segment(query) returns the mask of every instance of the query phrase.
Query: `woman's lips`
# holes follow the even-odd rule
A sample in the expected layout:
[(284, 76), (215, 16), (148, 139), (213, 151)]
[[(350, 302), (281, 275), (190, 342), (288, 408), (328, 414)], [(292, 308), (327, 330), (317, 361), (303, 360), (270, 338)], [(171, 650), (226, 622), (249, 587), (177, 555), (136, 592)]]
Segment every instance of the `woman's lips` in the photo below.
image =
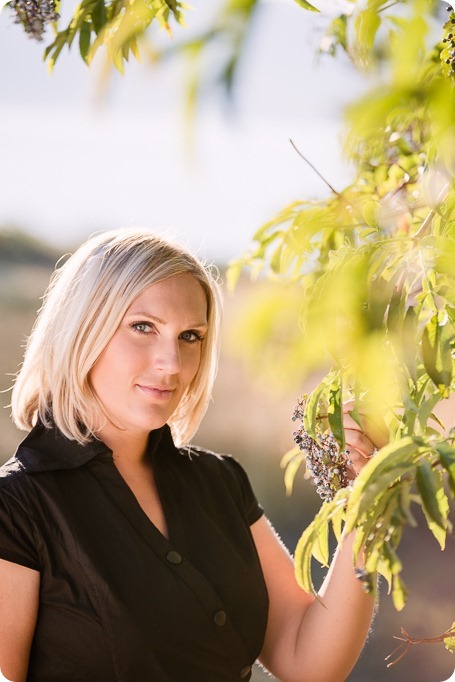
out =
[(159, 400), (165, 401), (170, 399), (173, 395), (175, 389), (162, 387), (142, 385), (138, 384), (138, 388), (144, 393), (149, 396)]

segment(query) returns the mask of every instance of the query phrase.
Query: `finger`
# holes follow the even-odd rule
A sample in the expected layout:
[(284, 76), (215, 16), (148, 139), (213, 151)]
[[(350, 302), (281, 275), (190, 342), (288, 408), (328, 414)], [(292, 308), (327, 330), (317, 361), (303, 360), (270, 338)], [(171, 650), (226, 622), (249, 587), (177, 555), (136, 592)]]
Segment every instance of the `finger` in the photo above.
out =
[(347, 447), (356, 450), (361, 455), (368, 458), (373, 455), (376, 450), (375, 446), (371, 440), (361, 431), (357, 429), (349, 429), (345, 429), (345, 438)]
[(342, 453), (343, 457), (345, 458), (346, 464), (346, 469), (349, 480), (355, 479), (355, 478), (361, 470), (364, 464), (367, 460), (354, 450), (350, 448), (346, 448)]
[(343, 402), (343, 412), (345, 412), (353, 410), (355, 407), (355, 400), (351, 400)]
[(355, 478), (360, 472), (368, 462), (370, 458), (361, 453), (354, 448), (348, 447), (343, 451), (343, 455), (346, 461), (346, 467), (349, 479)]
[(347, 428), (356, 430), (361, 431), (363, 431), (362, 427), (356, 422), (350, 414), (347, 413), (343, 415), (343, 420), (344, 428), (347, 429)]

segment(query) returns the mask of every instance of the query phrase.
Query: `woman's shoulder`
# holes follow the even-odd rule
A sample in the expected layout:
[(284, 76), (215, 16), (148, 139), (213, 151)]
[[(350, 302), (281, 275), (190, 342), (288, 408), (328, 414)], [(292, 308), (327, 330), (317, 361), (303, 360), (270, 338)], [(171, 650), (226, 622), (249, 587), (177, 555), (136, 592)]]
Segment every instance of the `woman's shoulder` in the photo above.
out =
[(15, 454), (0, 467), (0, 489), (4, 489), (19, 484), (21, 480), (27, 472), (26, 467)]
[(6, 491), (11, 495), (27, 486), (30, 479), (30, 475), (42, 469), (41, 456), (35, 442), (40, 432), (39, 428), (35, 427), (19, 444), (13, 456), (4, 463), (0, 468), (0, 491)]
[(212, 486), (213, 494), (222, 496), (227, 490), (229, 495), (237, 500), (238, 504), (244, 507), (251, 524), (262, 515), (263, 511), (254, 492), (248, 475), (243, 465), (232, 454), (220, 454), (199, 446), (190, 445), (179, 448), (180, 453), (185, 456), (187, 463), (187, 469), (192, 469), (199, 479)]
[(22, 460), (15, 455), (0, 467), (0, 516), (2, 516), (5, 512), (11, 514), (16, 518), (19, 510), (26, 515), (33, 514), (33, 510), (35, 506), (36, 489), (33, 483), (33, 477), (29, 475), (26, 464)]
[(36, 527), (36, 496), (31, 479), (27, 474), (27, 466), (15, 455), (0, 467), (0, 558), (35, 570), (40, 570), (40, 565), (36, 545), (35, 531)]
[(191, 444), (179, 447), (178, 449), (179, 452), (189, 464), (197, 468), (222, 472), (227, 471), (234, 471), (232, 472), (244, 471), (243, 467), (234, 455), (225, 453), (219, 453), (201, 446)]
[(105, 446), (99, 442), (84, 447), (77, 443), (66, 438), (55, 428), (47, 428), (38, 423), (25, 437), (19, 444), (13, 456), (0, 467), (0, 490), (12, 496), (16, 495), (21, 496), (27, 491), (33, 495), (34, 485), (38, 474), (41, 486), (45, 485), (45, 480), (51, 481), (56, 472), (77, 468), (93, 458), (100, 452), (105, 450)]
[(194, 459), (202, 459), (202, 461), (208, 461), (209, 463), (214, 460), (222, 461), (226, 457), (231, 457), (231, 455), (227, 455), (218, 453), (204, 447), (199, 446), (194, 444), (186, 444), (178, 448), (179, 453), (191, 461)]

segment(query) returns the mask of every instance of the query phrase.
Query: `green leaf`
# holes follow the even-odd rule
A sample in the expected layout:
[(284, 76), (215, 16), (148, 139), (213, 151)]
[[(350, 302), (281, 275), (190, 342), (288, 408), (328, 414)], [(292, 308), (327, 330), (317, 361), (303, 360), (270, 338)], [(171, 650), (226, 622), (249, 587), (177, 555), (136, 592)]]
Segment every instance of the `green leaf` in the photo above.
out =
[(396, 492), (387, 488), (381, 496), (374, 500), (361, 522), (355, 530), (355, 535), (353, 549), (354, 558), (356, 561), (361, 550), (365, 545), (368, 539), (373, 539), (375, 529), (378, 524), (382, 525), (382, 519), (387, 508), (391, 505), (391, 501)]
[(113, 64), (119, 73), (122, 75), (124, 74), (124, 69), (123, 56), (121, 50), (119, 49), (118, 51), (114, 53), (112, 61)]
[(387, 585), (387, 594), (390, 594), (392, 586), (392, 573), (389, 565), (386, 559), (380, 556), (377, 566), (377, 573), (385, 578)]
[(133, 37), (130, 41), (129, 45), (130, 49), (137, 61), (141, 62), (141, 55), (139, 47), (137, 41), (137, 39)]
[(269, 232), (271, 228), (293, 220), (295, 217), (297, 208), (302, 209), (302, 202), (298, 201), (295, 201), (283, 209), (276, 217), (262, 225), (253, 235), (253, 240), (255, 241), (262, 242), (270, 237)]
[(295, 477), (302, 463), (305, 459), (305, 455), (300, 452), (297, 454), (287, 463), (285, 471), (284, 479), (286, 494), (289, 497), (292, 493)]
[(415, 308), (411, 306), (406, 312), (403, 323), (403, 334), (402, 336), (404, 361), (411, 377), (415, 382), (417, 375), (416, 358), (416, 354), (415, 350), (416, 346), (416, 340), (418, 317)]
[(333, 514), (331, 518), (332, 526), (335, 537), (338, 543), (340, 542), (342, 533), (342, 529), (344, 518), (344, 513), (345, 511), (343, 505), (340, 504)]
[(405, 470), (413, 465), (422, 455), (426, 450), (422, 448), (423, 442), (421, 439), (414, 437), (405, 437), (398, 441), (395, 441), (386, 445), (371, 459), (356, 478), (350, 498), (349, 509), (354, 509), (358, 506), (366, 488), (370, 487), (378, 481), (385, 474), (393, 470), (402, 468)]
[(316, 591), (312, 580), (311, 571), (312, 550), (315, 536), (315, 525), (317, 522), (317, 516), (313, 521), (305, 530), (298, 541), (295, 552), (295, 572), (297, 581), (301, 588), (309, 592), (316, 596)]
[[(324, 52), (328, 52), (332, 55), (335, 55), (337, 45), (340, 45), (346, 52), (348, 47), (347, 40), (347, 26), (348, 16), (345, 14), (341, 14), (334, 19), (327, 30), (326, 38), (322, 40), (320, 47), (320, 51)], [(328, 46), (325, 45), (328, 38)]]
[(351, 531), (361, 519), (367, 516), (373, 505), (377, 504), (387, 489), (405, 476), (413, 476), (415, 464), (424, 454), (427, 450), (419, 445), (419, 439), (406, 437), (397, 442), (391, 443), (384, 447), (375, 457), (370, 459), (368, 463), (356, 478), (352, 489), (346, 514), (346, 531)]
[(443, 480), (440, 472), (434, 471), (429, 461), (423, 459), (417, 467), (416, 478), (417, 487), (422, 500), (422, 506), (427, 522), (428, 526), (441, 546), (444, 550), (447, 531), (447, 519), (449, 508), (447, 497), (444, 491)]
[(448, 397), (450, 390), (452, 375), (451, 341), (453, 341), (453, 328), (446, 313), (442, 314), (438, 313), (433, 315), (424, 330), (422, 338), (422, 352), (424, 365), (427, 372), (435, 384), (440, 390), (443, 397)]
[(322, 398), (329, 389), (327, 382), (327, 379), (333, 375), (331, 374), (327, 377), (311, 392), (307, 399), (304, 414), (303, 424), (304, 428), (312, 438), (316, 439), (318, 430), (317, 426), (321, 403)]
[(63, 48), (67, 42), (67, 38), (66, 33), (59, 33), (56, 37), (54, 42), (47, 48), (44, 54), (44, 59), (48, 59), (48, 69), (51, 74), (58, 58)]
[(413, 500), (411, 494), (412, 480), (408, 480), (402, 482), (398, 489), (398, 507), (399, 513), (403, 521), (413, 527), (417, 527), (418, 524), (411, 511), (411, 504)]
[(356, 20), (355, 25), (357, 38), (360, 50), (364, 54), (370, 51), (373, 45), (376, 34), (381, 22), (379, 15), (378, 15), (376, 7), (370, 7), (359, 14)]
[(452, 447), (445, 443), (441, 443), (435, 446), (435, 450), (438, 452), (440, 461), (443, 467), (447, 470), (449, 477), (449, 486), (455, 498), (455, 448)]
[(362, 241), (365, 240), (374, 234), (378, 234), (379, 228), (367, 227), (368, 228), (363, 228), (359, 229), (359, 237)]
[(301, 452), (297, 445), (296, 447), (293, 447), (285, 453), (282, 457), (280, 461), (280, 467), (285, 469), (288, 465), (295, 457), (299, 455)]
[[(412, 474), (414, 466), (414, 461), (405, 461), (401, 463), (392, 464), (392, 457), (387, 467), (379, 472), (373, 471), (370, 476), (365, 482), (361, 482), (357, 485), (360, 475), (367, 470), (369, 462), (356, 479), (353, 490), (353, 505), (357, 503), (356, 511), (360, 515), (366, 512), (377, 495), (383, 494), (386, 489), (400, 479), (404, 474)], [(414, 448), (412, 460), (418, 459), (422, 455)]]
[(80, 29), (79, 40), (79, 45), (80, 53), (83, 59), (87, 62), (87, 56), (90, 48), (91, 30), (91, 25), (88, 21), (84, 21)]
[(104, 0), (99, 0), (96, 4), (92, 12), (92, 21), (95, 32), (98, 35), (106, 23), (107, 21), (106, 8)]
[(340, 450), (343, 450), (345, 446), (345, 438), (343, 422), (342, 388), (341, 378), (338, 376), (331, 384), (329, 392), (328, 417), (330, 428), (339, 445)]
[[(365, 202), (362, 211), (363, 217), (367, 225), (368, 225), (374, 228), (378, 227), (378, 223), (377, 216), (380, 206), (379, 202), (372, 200)], [(374, 232), (377, 230), (375, 229), (372, 231)]]
[(449, 630), (450, 634), (448, 636), (444, 637), (444, 644), (446, 649), (452, 653), (455, 653), (455, 622), (454, 622)]
[(402, 342), (403, 338), (403, 330), (404, 320), (406, 313), (406, 304), (408, 292), (407, 288), (404, 284), (399, 291), (395, 291), (392, 296), (390, 302), (387, 317), (387, 327), (388, 331), (397, 334), (400, 341)]
[(378, 570), (379, 561), (388, 559), (384, 553), (386, 544), (390, 538), (392, 531), (393, 525), (392, 521), (397, 507), (397, 492), (392, 490), (386, 505), (378, 503), (372, 514), (368, 511), (369, 518), (368, 523), (370, 529), (368, 535), (366, 535), (364, 546), (365, 552), (365, 568), (370, 574)]
[(270, 264), (271, 270), (277, 274), (281, 274), (282, 271), (281, 260), (283, 248), (283, 243), (281, 242), (275, 250), (272, 255), (270, 259)]
[(329, 559), (329, 546), (328, 542), (329, 534), (329, 527), (328, 523), (321, 525), (319, 532), (317, 533), (316, 540), (313, 546), (313, 557), (324, 567), (328, 567)]
[(296, 1), (298, 5), (307, 10), (312, 11), (319, 12), (320, 10), (315, 7), (305, 0), (294, 0)]
[[(400, 269), (398, 269), (387, 279), (387, 272), (383, 271), (380, 276), (372, 278), (369, 283), (370, 289), (370, 294), (368, 304), (368, 308), (370, 323), (374, 329), (381, 329), (383, 328), (387, 307), (391, 305), (391, 301), (395, 287), (402, 273)], [(374, 276), (372, 272), (370, 276)]]
[(439, 391), (437, 391), (426, 400), (422, 402), (421, 406), (419, 407), (418, 414), (418, 418), (421, 425), (423, 429), (427, 426), (427, 422), (432, 415), (432, 412), (435, 406), (439, 403), (441, 399), (441, 395)]
[(359, 411), (359, 407), (361, 403), (359, 392), (359, 388), (357, 385), (355, 388), (355, 394), (354, 407), (348, 411), (349, 416), (354, 420), (361, 430), (363, 430), (362, 419)]
[(402, 570), (402, 563), (397, 554), (395, 550), (388, 541), (384, 546), (384, 556), (386, 557), (389, 564), (392, 575), (398, 575)]
[(402, 570), (402, 564), (396, 552), (389, 542), (385, 542), (383, 546), (382, 556), (378, 564), (378, 572), (385, 577), (388, 583), (388, 592), (390, 595), (393, 583), (393, 577), (398, 575)]
[(397, 611), (401, 611), (404, 607), (406, 603), (408, 595), (408, 591), (403, 580), (401, 579), (400, 575), (397, 574), (393, 576), (392, 600)]
[(346, 489), (341, 489), (336, 494), (332, 501), (324, 503), (311, 524), (305, 530), (298, 542), (295, 553), (295, 571), (297, 582), (305, 591), (309, 592), (318, 597), (312, 581), (311, 572), (311, 562), (314, 551), (319, 552), (315, 547), (319, 533), (324, 532), (324, 528), (329, 522), (333, 515), (339, 513), (339, 506), (344, 507), (350, 492)]
[(419, 14), (419, 10), (415, 9), (415, 15), (405, 20), (401, 19), (402, 29), (398, 33), (393, 43), (394, 58), (393, 61), (394, 72), (393, 77), (395, 83), (404, 87), (413, 86), (415, 82), (425, 49), (424, 38), (428, 30), (428, 25), (424, 18)]

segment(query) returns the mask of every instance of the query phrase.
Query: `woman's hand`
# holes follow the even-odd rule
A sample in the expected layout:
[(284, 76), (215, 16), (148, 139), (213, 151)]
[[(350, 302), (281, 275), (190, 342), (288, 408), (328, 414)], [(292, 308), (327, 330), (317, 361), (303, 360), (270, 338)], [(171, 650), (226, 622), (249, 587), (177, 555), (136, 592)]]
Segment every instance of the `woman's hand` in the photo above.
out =
[(359, 412), (359, 416), (360, 426), (357, 422), (349, 413), (353, 411), (355, 407), (355, 401), (350, 401), (343, 404), (343, 421), (345, 433), (346, 445), (345, 450), (349, 453), (344, 455), (346, 456), (348, 472), (351, 478), (355, 478), (375, 453), (388, 442), (387, 426), (375, 416), (374, 418), (365, 411)]

